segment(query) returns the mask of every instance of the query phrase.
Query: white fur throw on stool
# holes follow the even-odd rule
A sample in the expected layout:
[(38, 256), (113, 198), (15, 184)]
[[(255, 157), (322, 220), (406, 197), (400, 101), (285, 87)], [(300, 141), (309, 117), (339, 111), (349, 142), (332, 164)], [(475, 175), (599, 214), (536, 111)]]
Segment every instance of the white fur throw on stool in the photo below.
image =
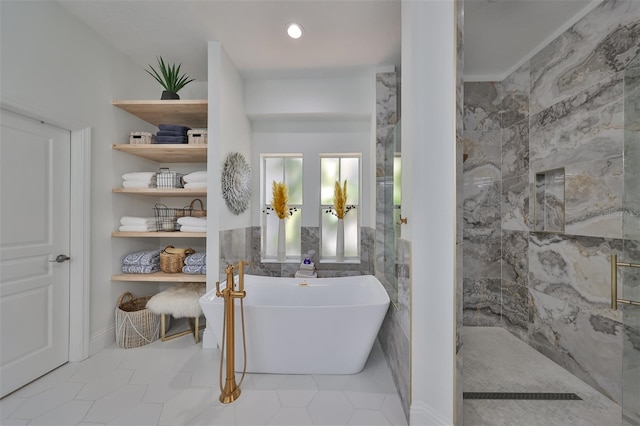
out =
[(206, 283), (183, 283), (163, 291), (151, 297), (145, 306), (152, 312), (158, 314), (169, 314), (176, 318), (188, 317), (192, 318), (199, 317), (202, 313), (199, 303), (199, 298), (206, 293)]

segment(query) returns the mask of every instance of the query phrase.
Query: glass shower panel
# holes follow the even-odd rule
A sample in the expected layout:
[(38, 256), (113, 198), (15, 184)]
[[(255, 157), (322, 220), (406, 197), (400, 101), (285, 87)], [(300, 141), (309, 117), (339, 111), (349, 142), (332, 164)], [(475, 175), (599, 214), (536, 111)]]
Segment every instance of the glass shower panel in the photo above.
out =
[[(623, 206), (623, 246), (619, 261), (637, 265), (640, 264), (640, 56), (638, 56), (626, 67), (624, 81), (624, 124), (624, 183)], [(624, 305), (623, 312), (623, 360), (622, 383), (623, 387), (622, 408), (622, 425), (640, 425), (640, 306)], [(623, 290), (622, 298), (640, 302), (640, 268), (626, 266), (619, 269)]]

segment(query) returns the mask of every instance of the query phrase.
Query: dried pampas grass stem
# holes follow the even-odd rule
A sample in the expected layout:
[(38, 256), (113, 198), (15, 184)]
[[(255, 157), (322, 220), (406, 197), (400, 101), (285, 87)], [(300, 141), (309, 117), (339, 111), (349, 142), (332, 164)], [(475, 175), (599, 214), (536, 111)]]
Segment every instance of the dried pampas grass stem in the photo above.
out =
[(339, 181), (335, 181), (334, 194), (334, 209), (336, 214), (339, 219), (343, 219), (348, 210), (347, 207), (347, 180), (345, 179), (342, 188)]
[(287, 186), (285, 182), (279, 182), (273, 181), (272, 187), (273, 197), (272, 201), (271, 206), (277, 215), (279, 219), (285, 219), (289, 214), (289, 210), (287, 205), (288, 201), (288, 190)]

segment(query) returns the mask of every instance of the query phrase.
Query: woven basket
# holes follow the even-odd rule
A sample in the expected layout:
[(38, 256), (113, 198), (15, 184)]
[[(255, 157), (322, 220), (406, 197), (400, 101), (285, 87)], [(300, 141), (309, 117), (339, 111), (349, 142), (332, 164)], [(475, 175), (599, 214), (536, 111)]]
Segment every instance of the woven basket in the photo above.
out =
[[(203, 203), (201, 199), (195, 199), (190, 203), (189, 207), (191, 210), (191, 216), (196, 217), (206, 217), (207, 215), (207, 211), (204, 207)], [(200, 203), (200, 208), (201, 209), (197, 210), (194, 208), (194, 204), (196, 201)]]
[(185, 264), (184, 263), (185, 257), (196, 252), (192, 248), (182, 249), (177, 249), (170, 245), (160, 252), (160, 268), (162, 272), (167, 273), (180, 273)]
[(146, 304), (150, 297), (139, 297), (135, 298), (130, 292), (124, 292), (119, 298), (115, 311), (116, 325), (116, 341), (119, 347), (124, 348), (132, 348), (142, 346), (152, 342), (158, 339), (160, 328), (160, 316), (151, 312), (146, 308)]

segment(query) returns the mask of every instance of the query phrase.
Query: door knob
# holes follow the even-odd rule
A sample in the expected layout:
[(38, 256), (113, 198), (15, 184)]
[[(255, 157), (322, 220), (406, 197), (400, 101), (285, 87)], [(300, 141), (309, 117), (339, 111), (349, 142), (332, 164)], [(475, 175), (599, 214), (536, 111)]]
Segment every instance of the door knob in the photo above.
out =
[(66, 261), (70, 260), (70, 257), (63, 254), (59, 254), (55, 259), (56, 260), (51, 260), (48, 262), (53, 262), (62, 263)]

